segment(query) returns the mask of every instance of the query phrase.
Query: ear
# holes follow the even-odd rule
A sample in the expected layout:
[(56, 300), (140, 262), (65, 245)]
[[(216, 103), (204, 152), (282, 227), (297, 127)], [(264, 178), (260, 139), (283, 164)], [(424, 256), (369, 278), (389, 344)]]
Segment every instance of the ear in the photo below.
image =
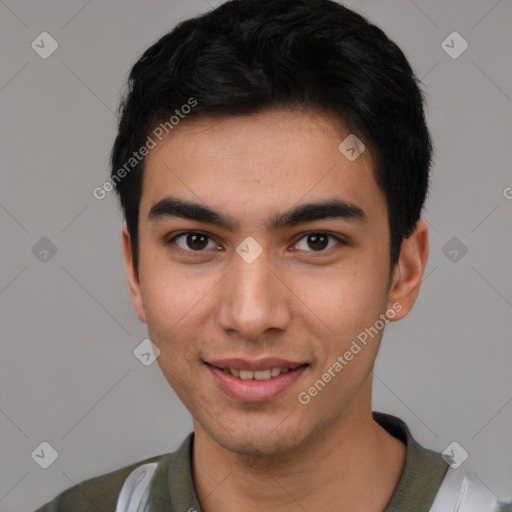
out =
[[(408, 238), (403, 240), (399, 260), (394, 269), (388, 297), (388, 309), (393, 309), (397, 314), (388, 320), (392, 321), (396, 321), (406, 316), (412, 308), (418, 295), (428, 257), (429, 250), (428, 239), (428, 226), (424, 220), (420, 219), (417, 223), (413, 232)], [(401, 308), (397, 306), (401, 304)]]
[(127, 277), (130, 292), (135, 311), (141, 322), (147, 323), (141, 292), (138, 273), (134, 267), (131, 240), (126, 224), (125, 224), (122, 231), (122, 246), (123, 256)]

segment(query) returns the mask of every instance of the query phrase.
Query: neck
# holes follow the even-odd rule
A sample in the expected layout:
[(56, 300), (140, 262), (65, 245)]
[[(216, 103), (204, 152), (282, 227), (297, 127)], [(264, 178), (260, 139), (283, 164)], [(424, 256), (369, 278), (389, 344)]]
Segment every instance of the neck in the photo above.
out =
[(405, 445), (392, 436), (372, 419), (370, 400), (366, 407), (349, 406), (338, 421), (310, 439), (292, 452), (276, 456), (251, 457), (232, 452), (222, 447), (199, 425), (195, 425), (193, 460), (193, 476), (198, 497), (204, 512), (229, 512), (242, 509), (248, 512), (266, 510), (285, 512), (310, 510), (335, 511), (382, 511), (390, 499), (400, 477), (405, 459)]

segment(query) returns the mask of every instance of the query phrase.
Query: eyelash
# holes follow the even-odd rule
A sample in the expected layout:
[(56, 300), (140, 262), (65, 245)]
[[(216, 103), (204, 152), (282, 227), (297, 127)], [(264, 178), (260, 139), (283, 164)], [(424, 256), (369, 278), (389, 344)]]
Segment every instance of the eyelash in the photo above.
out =
[[(212, 237), (205, 233), (200, 231), (184, 231), (165, 240), (165, 245), (175, 245), (175, 250), (181, 253), (189, 255), (198, 255), (198, 256), (207, 251), (207, 249), (197, 251), (185, 249), (176, 245), (175, 242), (178, 238), (193, 234), (206, 236), (210, 241), (214, 241)], [(347, 243), (339, 237), (328, 232), (322, 231), (311, 231), (302, 234), (292, 246), (297, 246), (299, 242), (311, 235), (323, 235), (333, 239), (341, 245), (347, 245)], [(309, 253), (322, 255), (327, 254), (334, 248), (330, 247), (329, 249), (325, 249), (318, 251), (304, 251)]]

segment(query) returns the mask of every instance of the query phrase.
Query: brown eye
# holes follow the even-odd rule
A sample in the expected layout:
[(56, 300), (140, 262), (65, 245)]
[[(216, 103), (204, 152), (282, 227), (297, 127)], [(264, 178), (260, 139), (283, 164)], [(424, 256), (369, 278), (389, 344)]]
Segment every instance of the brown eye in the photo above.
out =
[(326, 249), (329, 249), (336, 245), (344, 245), (343, 240), (333, 235), (322, 232), (313, 232), (303, 236), (294, 246), (294, 249), (309, 252), (327, 252)]
[(310, 234), (307, 238), (309, 247), (315, 250), (323, 250), (328, 244), (328, 236), (324, 234)]
[(189, 252), (201, 252), (207, 249), (218, 247), (210, 237), (202, 233), (198, 232), (187, 232), (177, 235), (169, 241), (172, 242), (182, 249)]
[(200, 250), (204, 249), (207, 245), (208, 238), (204, 235), (200, 234), (188, 234), (186, 238), (186, 242), (188, 246), (189, 247), (194, 250)]

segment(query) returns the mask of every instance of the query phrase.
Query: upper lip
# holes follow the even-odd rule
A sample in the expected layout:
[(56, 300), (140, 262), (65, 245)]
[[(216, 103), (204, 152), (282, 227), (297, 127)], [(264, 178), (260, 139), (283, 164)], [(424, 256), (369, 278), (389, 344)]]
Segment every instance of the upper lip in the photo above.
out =
[(207, 364), (223, 369), (231, 369), (255, 371), (276, 368), (285, 368), (294, 369), (307, 363), (295, 362), (279, 358), (265, 358), (254, 360), (249, 360), (241, 358), (227, 358), (225, 359), (220, 359), (205, 361)]

